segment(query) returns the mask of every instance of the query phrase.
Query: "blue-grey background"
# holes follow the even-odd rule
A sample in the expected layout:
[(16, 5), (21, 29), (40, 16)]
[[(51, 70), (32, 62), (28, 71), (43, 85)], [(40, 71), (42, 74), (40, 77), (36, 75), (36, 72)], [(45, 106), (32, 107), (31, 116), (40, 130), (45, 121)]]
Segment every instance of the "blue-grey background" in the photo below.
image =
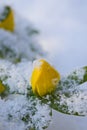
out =
[[(39, 41), (42, 46), (49, 54), (48, 58), (54, 66), (58, 69), (61, 74), (66, 74), (66, 73), (71, 71), (75, 68), (82, 66), (87, 65), (87, 16), (87, 1), (85, 0), (2, 0), (1, 2), (0, 0), (0, 5), (3, 4), (8, 4), (12, 5), (15, 10), (21, 15), (25, 18), (32, 22), (36, 28), (40, 29)], [(53, 117), (53, 121), (48, 130), (87, 130), (87, 117), (77, 117), (66, 115), (60, 113), (54, 112)]]

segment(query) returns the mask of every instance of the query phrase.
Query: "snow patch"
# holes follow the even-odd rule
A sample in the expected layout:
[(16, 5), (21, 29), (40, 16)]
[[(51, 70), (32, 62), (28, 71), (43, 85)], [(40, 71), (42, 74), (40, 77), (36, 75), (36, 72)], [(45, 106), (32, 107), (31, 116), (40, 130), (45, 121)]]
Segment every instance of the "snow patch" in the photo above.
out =
[[(50, 111), (52, 110), (48, 107), (50, 106), (44, 105), (46, 104), (43, 105), (40, 100), (33, 95), (31, 96), (32, 91), (30, 92), (31, 87), (29, 85), (29, 81), (28, 76), (32, 74), (31, 73), (32, 63), (30, 62), (20, 63), (15, 65), (5, 60), (0, 60), (0, 79), (2, 80), (3, 84), (8, 86), (9, 87), (9, 91), (7, 96), (5, 96), (2, 100), (0, 97), (0, 114), (1, 128), (5, 130), (10, 129), (17, 130), (19, 129), (24, 130), (28, 129), (35, 128), (35, 130), (42, 130), (43, 128), (48, 126), (51, 120)], [(6, 127), (6, 128), (3, 127), (7, 126)]]
[(14, 32), (10, 32), (3, 29), (0, 29), (0, 58), (3, 58), (9, 60), (13, 62), (17, 62), (29, 60), (33, 60), (37, 58), (38, 57), (42, 56), (46, 53), (44, 53), (42, 48), (38, 42), (37, 38), (35, 34), (35, 30), (31, 24), (32, 23), (30, 23), (26, 20), (22, 18), (15, 13), (14, 12), (15, 24), (15, 28)]
[(39, 60), (35, 60), (33, 63), (33, 68), (37, 68), (40, 69), (43, 63), (43, 62)]

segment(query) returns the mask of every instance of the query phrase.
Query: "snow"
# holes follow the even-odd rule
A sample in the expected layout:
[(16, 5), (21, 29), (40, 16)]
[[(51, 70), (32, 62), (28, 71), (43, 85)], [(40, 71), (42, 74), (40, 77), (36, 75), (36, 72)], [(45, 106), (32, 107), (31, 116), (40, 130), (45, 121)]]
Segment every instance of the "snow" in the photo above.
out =
[[(42, 130), (43, 128), (48, 126), (51, 120), (51, 116), (50, 114), (51, 110), (48, 105), (42, 104), (40, 100), (33, 94), (32, 93), (29, 79), (31, 76), (31, 75), (33, 68), (33, 63), (29, 61), (21, 62), (17, 64), (14, 64), (8, 61), (4, 60), (0, 60), (0, 78), (5, 86), (9, 88), (5, 91), (7, 91), (4, 96), (2, 95), (1, 94), (0, 105), (0, 115), (1, 127), (3, 130), (10, 129), (16, 130), (21, 129), (23, 130), (33, 128), (35, 127), (36, 130)], [(62, 80), (63, 82), (62, 86), (62, 90), (57, 91), (55, 94), (56, 97), (57, 93), (60, 94), (60, 103), (59, 101), (60, 106), (67, 104), (68, 108), (68, 113), (73, 114), (76, 112), (81, 115), (87, 115), (87, 94), (86, 87), (82, 89), (82, 86), (80, 85), (81, 90), (77, 84), (79, 82), (76, 82), (76, 84), (72, 82), (68, 78), (68, 80), (70, 87), (71, 88), (67, 88), (64, 78)], [(79, 70), (76, 71), (78, 76), (78, 80), (77, 81), (81, 80), (85, 72), (81, 68), (81, 71)], [(49, 99), (49, 100), (48, 104), (50, 104), (50, 102), (49, 96), (48, 94), (46, 98)], [(69, 93), (69, 94), (68, 98), (65, 93)], [(56, 102), (58, 100), (55, 100), (55, 104)], [(6, 129), (4, 128), (6, 125)]]
[[(28, 61), (17, 63), (19, 64), (14, 64), (8, 61), (4, 60), (0, 60), (0, 78), (5, 86), (8, 87), (7, 92), (4, 96), (2, 94), (1, 97), (2, 97), (0, 100), (0, 113), (1, 127), (3, 130), (10, 129), (16, 130), (20, 129), (24, 130), (29, 128), (30, 129), (35, 127), (35, 130), (43, 130), (43, 127), (47, 127), (49, 124), (51, 120), (51, 114), (50, 116), (51, 109), (46, 105), (41, 103), (41, 102), (37, 97), (32, 94), (31, 89), (29, 78), (31, 77), (31, 75), (33, 68), (32, 62)], [(59, 101), (60, 106), (67, 104), (68, 108), (68, 113), (73, 114), (76, 112), (81, 115), (87, 115), (87, 92), (85, 88), (85, 86), (83, 89), (79, 89), (78, 82), (83, 79), (83, 74), (84, 76), (85, 72), (83, 69), (77, 69), (77, 73), (73, 73), (76, 74), (78, 77), (78, 79), (76, 83), (75, 82), (74, 84), (72, 79), (72, 83), (70, 79), (69, 80), (68, 78), (69, 86), (67, 89), (67, 84), (65, 84), (66, 79), (64, 78), (68, 77), (66, 75), (63, 79), (62, 77), (62, 90), (57, 91), (55, 92), (55, 96), (59, 94), (60, 94), (60, 103)], [(50, 104), (49, 94), (45, 97), (49, 100), (48, 104)], [(69, 94), (68, 98), (65, 94), (66, 92), (69, 93)], [(55, 104), (56, 102), (58, 100), (55, 100)], [(82, 88), (81, 84), (80, 87), (81, 88)], [(6, 125), (6, 129), (4, 128)]]
[(33, 63), (33, 69), (36, 68), (40, 69), (43, 63), (44, 62), (40, 61), (40, 58), (39, 60), (35, 60)]
[[(0, 78), (5, 86), (8, 87), (6, 95), (0, 99), (0, 111), (1, 128), (4, 130), (6, 129), (4, 128), (6, 125), (6, 128), (15, 130), (22, 129), (24, 130), (33, 127), (35, 127), (36, 130), (41, 130), (43, 127), (48, 126), (51, 119), (50, 115), (49, 114), (51, 110), (47, 105), (45, 105), (41, 104), (40, 100), (37, 98), (33, 96), (29, 95), (30, 89), (31, 89), (29, 78), (31, 75), (33, 67), (32, 62), (28, 61), (17, 63), (19, 64), (14, 64), (8, 61), (4, 60), (0, 60)], [(67, 85), (65, 83), (64, 77), (62, 80), (63, 82), (62, 87), (63, 89), (57, 92), (60, 93), (60, 97), (61, 95), (60, 105), (65, 104), (67, 104), (68, 108), (68, 112), (72, 114), (75, 112), (78, 112), (78, 114), (83, 115), (87, 115), (87, 93), (86, 89), (79, 89), (79, 86), (75, 86), (78, 84), (73, 83), (73, 80), (68, 80), (70, 86), (71, 87), (67, 89)], [(80, 70), (77, 70), (77, 73), (75, 73), (78, 77), (78, 79), (76, 83), (78, 83), (78, 81), (83, 79), (84, 71), (82, 68), (80, 72)], [(68, 97), (64, 95), (66, 91), (70, 93), (70, 97)], [(49, 99), (49, 96), (47, 96), (47, 99)], [(25, 119), (26, 115), (28, 119)], [(82, 88), (81, 84), (80, 87), (81, 88)], [(24, 121), (22, 120), (26, 120), (26, 122)], [(27, 96), (28, 94), (28, 98)], [(33, 114), (34, 112), (34, 116)]]
[[(13, 130), (32, 130), (30, 129), (41, 130), (49, 125), (49, 124), (51, 120), (51, 116), (50, 114), (51, 110), (48, 105), (43, 105), (39, 99), (33, 94), (32, 93), (30, 84), (29, 80), (31, 76), (32, 69), (32, 61), (38, 57), (42, 56), (46, 53), (44, 53), (42, 48), (41, 47), (38, 43), (38, 39), (36, 37), (35, 31), (36, 31), (33, 27), (33, 25), (27, 21), (28, 20), (22, 18), (15, 13), (15, 11), (14, 10), (15, 24), (15, 29), (13, 32), (7, 31), (3, 29), (0, 29), (0, 75), (0, 79), (5, 86), (6, 90), (3, 95), (2, 93), (1, 95), (0, 102), (0, 129), (3, 130), (8, 130), (6, 129)], [(2, 7), (2, 11), (1, 13), (4, 11)]]
[[(87, 115), (87, 82), (84, 83), (79, 85), (80, 82), (83, 81), (84, 76), (86, 73), (84, 68), (82, 69), (83, 68), (79, 69), (78, 69), (72, 73), (69, 74), (68, 78), (65, 78), (68, 76), (62, 77), (61, 82), (62, 80), (61, 85), (59, 90), (60, 91), (56, 93), (60, 93), (60, 103), (59, 103), (61, 106), (65, 104), (67, 107), (67, 111), (69, 114), (73, 114), (77, 113), (77, 115)], [(75, 78), (76, 78), (76, 80), (72, 79)], [(61, 88), (62, 86), (62, 90)]]
[(42, 56), (46, 53), (44, 53), (42, 48), (41, 47), (38, 43), (38, 41), (36, 37), (35, 30), (32, 26), (34, 26), (30, 24), (32, 23), (30, 23), (25, 19), (22, 18), (15, 13), (14, 15), (15, 17), (15, 29), (13, 33), (10, 32), (3, 29), (0, 29), (0, 57), (3, 58), (4, 58), (13, 62), (28, 60), (33, 60), (38, 57)]
[(80, 68), (74, 71), (69, 74), (68, 75), (68, 76), (61, 77), (61, 80), (57, 86), (56, 91), (51, 95), (47, 95), (47, 96), (43, 98), (48, 101), (48, 103), (46, 103), (56, 110), (66, 114), (74, 115), (85, 116), (87, 115), (87, 82), (84, 83), (84, 77), (87, 73), (87, 72), (84, 67), (82, 68)]
[[(32, 63), (30, 62), (28, 62), (24, 59), (31, 60), (32, 60), (39, 56), (38, 55), (38, 54), (42, 54), (42, 51), (38, 51), (41, 50), (41, 49), (38, 50), (39, 46), (36, 42), (36, 39), (33, 38), (33, 36), (27, 37), (25, 36), (27, 35), (25, 30), (26, 22), (25, 24), (23, 23), (27, 20), (21, 20), (18, 17), (16, 23), (17, 21), (15, 32), (13, 33), (7, 32), (4, 30), (0, 30), (0, 38), (3, 42), (2, 44), (6, 46), (6, 45), (14, 51), (17, 55), (14, 57), (18, 58), (18, 57), (21, 53), (22, 58), (22, 62), (16, 65), (13, 64), (5, 60), (0, 60), (0, 76), (3, 81), (3, 84), (8, 85), (10, 88), (9, 95), (3, 99), (0, 99), (0, 103), (1, 105), (0, 107), (1, 111), (0, 122), (0, 127), (2, 130), (9, 129), (14, 130), (14, 128), (18, 130), (18, 129), (23, 130), (27, 127), (31, 127), (29, 126), (27, 126), (19, 117), (23, 116), (22, 115), (22, 113), (26, 113), (27, 104), (28, 104), (30, 108), (32, 106), (31, 102), (31, 98), (28, 102), (26, 97), (27, 91), (27, 87), (31, 87), (29, 85), (29, 80), (31, 73), (32, 67)], [(80, 114), (85, 115), (87, 114), (86, 112), (87, 108), (86, 102), (87, 98), (87, 92), (83, 91), (76, 91), (79, 93), (76, 93), (69, 98), (66, 98), (63, 94), (61, 100), (61, 104), (65, 102), (67, 103), (70, 113), (74, 111), (78, 111)], [(36, 107), (38, 110), (34, 117), (32, 116), (30, 111), (28, 111), (31, 116), (31, 117), (34, 122), (39, 122), (37, 123), (36, 124), (37, 130), (38, 130), (38, 126), (40, 129), (41, 130), (43, 125), (46, 125), (47, 122), (49, 122), (50, 118), (48, 115), (49, 108), (46, 109), (47, 106), (40, 106), (40, 104), (36, 99), (37, 105)], [(79, 78), (82, 79), (84, 72), (82, 70), (80, 74), (78, 70), (78, 72)], [(5, 59), (12, 61), (13, 61), (13, 58), (10, 57), (10, 53), (8, 56), (4, 55), (6, 56)], [(31, 48), (30, 50), (30, 46), (32, 46), (36, 48), (36, 52), (33, 52)], [(7, 120), (9, 114), (12, 114), (13, 118), (9, 117), (11, 118), (10, 122), (9, 120)], [(72, 91), (76, 88), (72, 88), (68, 90), (72, 92)], [(82, 87), (84, 86), (80, 85), (81, 90), (83, 90)], [(22, 108), (25, 104), (26, 108), (22, 109)], [(38, 120), (39, 117), (41, 121), (40, 123)], [(77, 90), (79, 90), (79, 86), (77, 86)], [(47, 115), (43, 118), (40, 118), (45, 115)], [(29, 43), (28, 44), (25, 42), (28, 42), (29, 40)], [(66, 89), (63, 89), (63, 93), (65, 90)], [(30, 30), (31, 26), (31, 24), (29, 28)], [(1, 51), (2, 49), (4, 47), (1, 47)], [(29, 45), (29, 48), (26, 46)], [(26, 53), (23, 56), (22, 54)], [(32, 44), (33, 45), (30, 44), (32, 41)], [(72, 87), (72, 82), (71, 85)], [(43, 112), (43, 116), (42, 114)]]
[(23, 130), (28, 129), (35, 128), (35, 130), (42, 130), (43, 127), (47, 127), (48, 126), (50, 121), (51, 121), (51, 117), (50, 115), (51, 109), (46, 105), (41, 104), (40, 99), (39, 101), (36, 97), (32, 96), (29, 95), (28, 90), (32, 87), (30, 86), (29, 85), (29, 80), (28, 78), (30, 74), (31, 76), (31, 69), (32, 67), (30, 62), (20, 63), (17, 65), (15, 65), (5, 60), (0, 60), (0, 78), (3, 82), (4, 85), (9, 87), (9, 90), (5, 96), (0, 99), (0, 118), (1, 124), (0, 129), (6, 130), (7, 128), (13, 130), (11, 129), (16, 130), (20, 129)]
[[(86, 20), (87, 22), (87, 17), (85, 17), (87, 12), (87, 1), (64, 0), (63, 1), (59, 0), (48, 0), (40, 1), (42, 0), (32, 1), (26, 0), (26, 2), (23, 0), (14, 0), (13, 4), (18, 12), (28, 19), (32, 21), (36, 24), (41, 31), (40, 39), (42, 44), (49, 53), (49, 57), (52, 64), (53, 63), (62, 75), (66, 74), (66, 73), (71, 71), (77, 67), (81, 67), (82, 66), (87, 65), (87, 56), (86, 58), (87, 52), (87, 35), (86, 37), (87, 31), (87, 27)], [(47, 129), (52, 130), (87, 130), (87, 116), (85, 117), (67, 116), (69, 115), (59, 113), (54, 111), (53, 114), (53, 122), (49, 128)], [(8, 1), (8, 3), (12, 3), (9, 0)], [(5, 2), (7, 1), (3, 0), (5, 4)], [(24, 10), (21, 9), (25, 8), (24, 9)]]
[[(47, 106), (40, 107), (40, 103), (36, 100), (37, 101), (30, 102), (30, 100), (26, 99), (26, 96), (22, 95), (18, 95), (14, 94), (6, 98), (8, 99), (0, 99), (0, 119), (2, 126), (7, 125), (7, 126), (4, 130), (8, 128), (9, 129), (17, 130), (21, 128), (23, 129), (21, 130), (23, 130), (30, 128), (34, 128), (35, 126), (36, 130), (40, 130), (46, 125), (48, 125), (49, 121), (48, 119), (50, 119), (48, 114), (49, 110)], [(15, 124), (16, 128), (15, 127), (11, 124)], [(24, 121), (24, 119), (26, 116), (27, 118)], [(36, 103), (37, 103), (37, 105), (33, 105)], [(0, 128), (1, 130), (1, 126)]]

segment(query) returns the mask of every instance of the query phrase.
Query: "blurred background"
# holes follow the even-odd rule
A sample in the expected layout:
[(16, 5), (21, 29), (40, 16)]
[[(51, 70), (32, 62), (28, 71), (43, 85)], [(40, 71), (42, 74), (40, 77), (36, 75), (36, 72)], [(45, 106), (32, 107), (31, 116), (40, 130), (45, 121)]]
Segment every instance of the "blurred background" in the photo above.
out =
[[(0, 6), (1, 4), (6, 5), (6, 4), (10, 5), (14, 8), (16, 12), (25, 18), (33, 23), (36, 28), (40, 31), (40, 35), (38, 37), (39, 42), (43, 48), (48, 54), (47, 59), (58, 69), (61, 74), (62, 75), (66, 74), (74, 69), (82, 66), (87, 65), (87, 57), (86, 59), (87, 51), (87, 44), (86, 46), (87, 39), (87, 35), (86, 37), (87, 31), (87, 1), (85, 0), (35, 0), (3, 0), (1, 1), (0, 2)], [(53, 111), (53, 121), (47, 130), (83, 130), (81, 129), (86, 130), (87, 128), (87, 117), (79, 117), (71, 116), (63, 114)]]

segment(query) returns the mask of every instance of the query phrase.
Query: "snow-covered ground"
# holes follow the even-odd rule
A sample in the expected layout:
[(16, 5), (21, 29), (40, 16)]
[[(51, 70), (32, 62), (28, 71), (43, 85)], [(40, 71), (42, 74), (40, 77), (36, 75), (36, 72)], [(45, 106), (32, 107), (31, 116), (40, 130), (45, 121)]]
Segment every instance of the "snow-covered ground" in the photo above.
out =
[[(36, 24), (37, 27), (41, 30), (41, 34), (39, 39), (44, 48), (49, 52), (49, 56), (48, 58), (56, 67), (61, 73), (62, 74), (72, 71), (72, 69), (82, 66), (87, 65), (87, 57), (86, 59), (87, 51), (87, 47), (86, 43), (87, 39), (86, 35), (87, 33), (87, 19), (86, 15), (87, 9), (87, 1), (85, 0), (82, 1), (78, 0), (39, 0), (35, 1), (23, 0), (15, 0), (11, 1), (7, 0), (3, 0), (3, 2), (11, 3), (11, 5), (13, 1), (13, 5), (19, 13)], [(53, 122), (54, 123), (49, 126), (48, 130), (74, 130), (86, 130), (87, 128), (87, 117), (80, 117), (70, 116), (63, 114), (55, 112), (54, 111)]]

